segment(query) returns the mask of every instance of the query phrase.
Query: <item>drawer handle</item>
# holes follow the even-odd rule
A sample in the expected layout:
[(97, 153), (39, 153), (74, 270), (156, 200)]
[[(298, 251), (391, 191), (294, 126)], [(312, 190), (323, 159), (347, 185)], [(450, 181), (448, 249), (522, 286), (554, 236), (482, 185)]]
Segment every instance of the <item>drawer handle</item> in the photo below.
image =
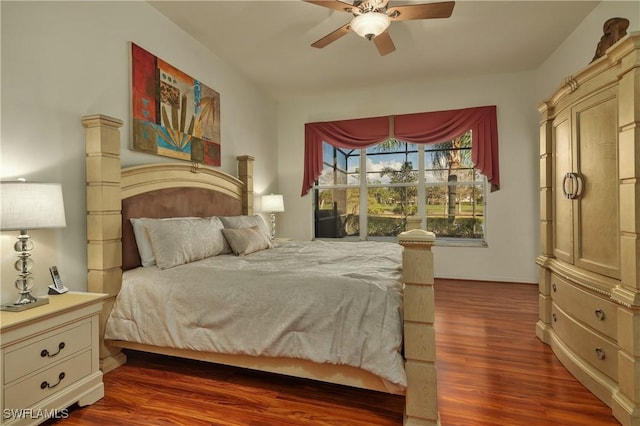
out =
[(603, 321), (605, 318), (605, 314), (603, 310), (599, 309), (595, 310), (595, 316), (596, 316), (598, 320)]
[(56, 353), (50, 354), (47, 349), (42, 350), (40, 354), (42, 358), (46, 357), (50, 357), (49, 358), (57, 356), (60, 352), (61, 350), (65, 348), (65, 344), (64, 342), (60, 342), (58, 346), (58, 350)]
[(557, 322), (557, 317), (556, 313), (552, 313), (552, 318), (554, 322)]
[(605, 351), (601, 348), (596, 348), (595, 351), (596, 357), (600, 360), (604, 360), (606, 356), (605, 353)]
[(65, 373), (63, 372), (61, 372), (58, 377), (58, 381), (57, 383), (52, 385), (47, 382), (48, 381), (43, 381), (40, 386), (40, 388), (44, 390), (45, 389), (50, 388), (48, 389), (54, 388), (60, 384), (61, 382), (65, 377)]
[(553, 292), (556, 292), (557, 291), (557, 287), (555, 283), (553, 283), (552, 286)]

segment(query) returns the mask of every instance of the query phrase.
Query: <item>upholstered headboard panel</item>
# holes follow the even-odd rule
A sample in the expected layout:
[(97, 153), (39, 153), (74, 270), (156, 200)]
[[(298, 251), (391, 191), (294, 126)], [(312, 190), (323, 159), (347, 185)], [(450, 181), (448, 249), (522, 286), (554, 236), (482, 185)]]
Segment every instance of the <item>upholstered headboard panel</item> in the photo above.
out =
[(242, 214), (242, 204), (241, 200), (219, 192), (203, 188), (166, 188), (140, 194), (122, 200), (122, 270), (137, 268), (141, 263), (131, 223), (129, 219), (138, 217), (157, 218), (194, 216), (198, 217), (219, 216), (232, 216)]

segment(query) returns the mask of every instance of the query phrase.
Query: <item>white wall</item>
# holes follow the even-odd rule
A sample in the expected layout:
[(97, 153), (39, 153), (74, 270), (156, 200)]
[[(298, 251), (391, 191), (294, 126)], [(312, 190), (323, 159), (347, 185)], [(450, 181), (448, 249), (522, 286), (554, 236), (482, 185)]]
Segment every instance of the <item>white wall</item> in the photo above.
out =
[[(35, 242), (34, 259), (35, 294), (44, 294), (50, 281), (47, 266), (58, 264), (65, 285), (73, 290), (86, 290), (86, 226), (84, 149), (84, 130), (80, 121), (83, 115), (101, 113), (122, 119), (125, 123), (122, 129), (122, 158), (125, 165), (172, 160), (130, 151), (130, 116), (129, 41), (135, 43), (201, 81), (221, 94), (222, 170), (236, 174), (235, 155), (250, 154), (256, 156), (255, 191), (276, 191), (276, 104), (195, 40), (175, 26), (145, 2), (3, 2), (1, 6), (2, 113), (0, 178), (8, 181), (22, 176), (28, 179), (62, 183), (66, 211), (67, 227), (60, 230), (29, 231)], [(1, 264), (1, 302), (6, 303), (16, 299), (13, 245), (17, 232), (4, 232), (0, 234)]]
[(537, 152), (537, 113), (535, 109), (535, 74), (525, 73), (485, 76), (462, 79), (409, 83), (392, 87), (380, 86), (369, 90), (336, 93), (310, 99), (300, 99), (279, 104), (278, 117), (279, 190), (286, 198), (287, 211), (279, 216), (279, 234), (301, 239), (312, 239), (313, 233), (312, 196), (300, 197), (303, 170), (301, 162), (286, 162), (285, 158), (304, 158), (304, 123), (309, 122), (462, 108), (489, 105), (497, 105), (501, 176), (501, 189), (488, 195), (488, 211), (486, 227), (488, 248), (435, 247), (435, 272), (438, 277), (450, 277), (506, 281), (535, 282), (537, 277), (534, 263), (538, 245), (537, 164), (534, 160)]
[(287, 211), (279, 216), (279, 234), (301, 239), (311, 239), (313, 235), (312, 206), (311, 196), (300, 197), (303, 169), (301, 163), (284, 161), (288, 158), (304, 158), (304, 123), (310, 122), (461, 108), (497, 104), (500, 152), (501, 190), (488, 195), (487, 232), (488, 248), (435, 247), (435, 273), (436, 277), (523, 282), (537, 282), (535, 259), (539, 252), (539, 230), (538, 135), (539, 117), (535, 107), (559, 85), (566, 76), (590, 63), (602, 33), (602, 24), (609, 18), (616, 16), (627, 17), (631, 22), (630, 30), (638, 30), (639, 2), (604, 2), (600, 4), (536, 72), (505, 75), (482, 76), (460, 80), (444, 80), (375, 87), (365, 91), (352, 91), (329, 94), (321, 97), (294, 100), (278, 104), (278, 126), (279, 190), (286, 198)]
[(597, 45), (603, 33), (603, 23), (613, 17), (627, 18), (630, 22), (627, 32), (640, 31), (640, 1), (602, 1), (539, 68), (537, 72), (537, 88), (539, 101), (545, 100), (563, 83), (565, 78), (576, 73), (587, 66), (591, 62), (596, 50)]
[[(502, 189), (490, 195), (487, 225), (488, 248), (436, 248), (436, 276), (527, 282), (537, 281), (534, 259), (538, 252), (538, 115), (535, 107), (559, 85), (564, 77), (589, 64), (602, 33), (602, 23), (610, 17), (621, 16), (631, 20), (630, 31), (639, 31), (640, 3), (603, 1), (537, 71), (508, 75), (479, 76), (467, 79), (431, 81), (373, 88), (369, 91), (330, 93), (320, 97), (290, 101), (277, 105), (218, 58), (143, 2), (0, 2), (1, 33), (1, 80), (0, 179), (22, 178), (63, 183), (68, 226), (62, 230), (34, 230), (36, 294), (44, 293), (49, 282), (47, 267), (57, 263), (67, 286), (74, 290), (86, 290), (86, 243), (84, 154), (84, 132), (79, 119), (86, 114), (103, 113), (123, 119), (122, 157), (125, 165), (171, 160), (129, 151), (129, 41), (134, 42), (221, 92), (223, 171), (235, 172), (235, 155), (250, 154), (257, 158), (255, 192), (283, 192), (287, 211), (278, 215), (278, 234), (304, 239), (312, 238), (311, 197), (300, 197), (305, 122), (449, 109), (495, 104), (498, 108)], [(1, 303), (14, 300), (14, 232), (0, 233)]]

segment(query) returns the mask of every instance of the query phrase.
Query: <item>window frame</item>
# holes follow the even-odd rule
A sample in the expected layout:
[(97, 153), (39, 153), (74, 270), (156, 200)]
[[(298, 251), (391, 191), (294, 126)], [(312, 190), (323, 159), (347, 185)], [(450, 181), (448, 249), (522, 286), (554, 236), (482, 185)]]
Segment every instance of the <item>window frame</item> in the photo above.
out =
[[(418, 160), (417, 174), (418, 178), (417, 182), (405, 183), (368, 183), (367, 178), (367, 148), (346, 148), (350, 152), (358, 151), (360, 172), (359, 185), (347, 184), (320, 185), (318, 179), (314, 185), (313, 210), (315, 215), (318, 190), (340, 190), (357, 189), (359, 193), (359, 212), (368, 212), (368, 197), (361, 195), (368, 193), (369, 188), (417, 187), (417, 216), (421, 218), (421, 225), (423, 229), (429, 218), (427, 214), (426, 193), (428, 187), (441, 187), (458, 186), (465, 187), (480, 186), (482, 190), (482, 196), (484, 200), (483, 215), (483, 234), (481, 238), (437, 237), (436, 245), (444, 246), (487, 247), (487, 234), (486, 221), (488, 214), (487, 201), (488, 188), (487, 177), (477, 172), (477, 168), (473, 167), (475, 180), (459, 182), (428, 182), (426, 178), (426, 144), (417, 144), (409, 142), (399, 141), (408, 145), (415, 145), (418, 149), (414, 151), (395, 152), (397, 154), (416, 152)], [(316, 231), (314, 222), (314, 239), (320, 239), (348, 241), (364, 240), (377, 241), (395, 241), (398, 237), (386, 236), (377, 236), (369, 237), (368, 232), (368, 214), (359, 214), (359, 227), (360, 231), (358, 236), (348, 236), (339, 238), (315, 237)], [(332, 148), (344, 154), (343, 149), (326, 144)], [(347, 164), (347, 170), (342, 170), (347, 176), (347, 183), (349, 174)], [(339, 169), (337, 165), (333, 165), (334, 171)], [(330, 165), (325, 162), (323, 157), (323, 164)], [(388, 152), (388, 154), (394, 154), (394, 152)]]

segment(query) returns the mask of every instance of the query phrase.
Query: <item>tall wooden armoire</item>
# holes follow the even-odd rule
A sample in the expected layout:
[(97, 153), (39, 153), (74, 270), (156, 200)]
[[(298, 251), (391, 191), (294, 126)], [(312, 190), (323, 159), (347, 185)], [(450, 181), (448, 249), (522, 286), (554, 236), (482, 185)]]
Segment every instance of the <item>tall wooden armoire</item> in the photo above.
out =
[(626, 36), (607, 50), (606, 54), (566, 80), (562, 86), (538, 108), (541, 114), (540, 141), (540, 209), (541, 253), (537, 260), (539, 267), (539, 320), (536, 326), (537, 336), (551, 347), (558, 358), (574, 376), (599, 398), (611, 407), (614, 415), (623, 425), (640, 425), (640, 106), (640, 32)]

